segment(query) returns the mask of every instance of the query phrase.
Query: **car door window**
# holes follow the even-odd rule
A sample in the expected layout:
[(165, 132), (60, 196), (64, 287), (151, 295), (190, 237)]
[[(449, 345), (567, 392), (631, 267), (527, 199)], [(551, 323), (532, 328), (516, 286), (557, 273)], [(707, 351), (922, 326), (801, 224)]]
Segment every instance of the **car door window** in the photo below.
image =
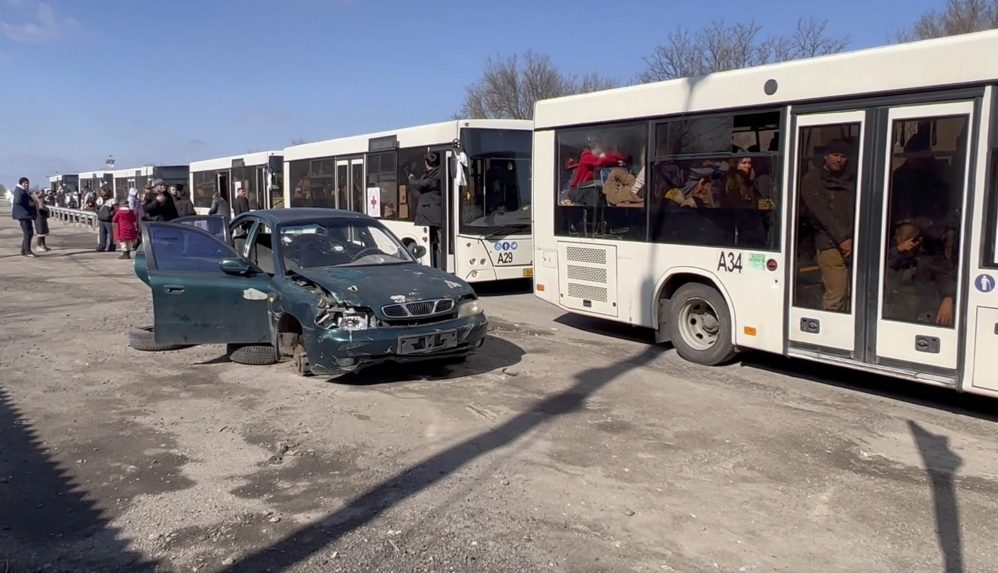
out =
[(273, 253), (272, 232), (270, 228), (261, 222), (254, 238), (250, 251), (249, 259), (262, 270), (271, 275), (275, 274), (275, 269)]
[(233, 246), (238, 253), (244, 257), (248, 257), (247, 245), (246, 243), (252, 229), (256, 221), (252, 219), (248, 220), (244, 220), (233, 226), (231, 233)]
[(223, 241), (226, 241), (226, 223), (224, 219), (218, 216), (192, 216), (173, 220), (172, 223), (179, 223), (189, 225), (203, 230)]
[(156, 270), (163, 271), (206, 272), (221, 272), (219, 264), (221, 259), (236, 256), (235, 252), (227, 245), (208, 233), (192, 226), (154, 224), (149, 226), (150, 242)]

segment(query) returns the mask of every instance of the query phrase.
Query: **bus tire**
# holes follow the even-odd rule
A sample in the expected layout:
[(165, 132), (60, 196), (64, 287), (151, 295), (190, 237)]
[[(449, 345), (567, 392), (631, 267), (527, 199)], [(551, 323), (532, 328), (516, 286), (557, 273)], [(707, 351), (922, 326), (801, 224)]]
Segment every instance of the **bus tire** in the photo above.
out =
[(730, 312), (722, 295), (713, 287), (699, 283), (687, 283), (676, 290), (669, 301), (668, 321), (667, 326), (671, 341), (680, 356), (688, 361), (703, 365), (714, 366), (727, 362), (737, 354), (732, 339), (732, 322)]

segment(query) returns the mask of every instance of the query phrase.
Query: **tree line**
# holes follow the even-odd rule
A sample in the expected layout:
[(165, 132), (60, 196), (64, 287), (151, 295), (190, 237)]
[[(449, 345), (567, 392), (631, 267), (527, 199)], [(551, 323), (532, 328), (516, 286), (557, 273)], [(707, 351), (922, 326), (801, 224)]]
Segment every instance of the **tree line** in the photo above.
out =
[[(754, 22), (730, 24), (717, 20), (696, 31), (681, 26), (676, 28), (645, 59), (645, 68), (634, 81), (642, 83), (694, 76), (772, 63), (832, 54), (845, 50), (849, 45), (848, 38), (830, 36), (827, 27), (827, 20), (800, 19), (791, 33), (781, 35), (767, 35), (761, 25)], [(464, 102), (458, 116), (463, 118), (516, 119), (531, 119), (536, 100), (602, 90), (624, 85), (620, 80), (593, 73), (579, 77), (563, 73), (548, 56), (528, 51), (524, 54), (489, 58), (479, 79), (467, 88)], [(948, 0), (944, 7), (924, 13), (909, 29), (896, 33), (896, 41), (914, 41), (998, 28), (998, 0)]]

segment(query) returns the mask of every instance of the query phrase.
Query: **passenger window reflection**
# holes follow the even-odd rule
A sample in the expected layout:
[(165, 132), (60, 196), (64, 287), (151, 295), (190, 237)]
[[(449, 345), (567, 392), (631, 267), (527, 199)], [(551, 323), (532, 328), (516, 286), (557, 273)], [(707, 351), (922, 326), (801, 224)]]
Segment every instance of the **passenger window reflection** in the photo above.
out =
[(966, 139), (967, 117), (951, 117), (894, 121), (891, 140), (895, 142), (889, 186), (889, 202), (883, 315), (885, 319), (953, 327), (959, 259), (958, 233), (966, 167)]

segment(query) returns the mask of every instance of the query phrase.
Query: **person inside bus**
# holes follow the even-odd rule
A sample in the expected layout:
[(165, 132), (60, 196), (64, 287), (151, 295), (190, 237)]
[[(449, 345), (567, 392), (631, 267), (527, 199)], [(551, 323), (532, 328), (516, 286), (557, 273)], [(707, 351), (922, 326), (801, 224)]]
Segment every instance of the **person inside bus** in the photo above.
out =
[(440, 245), (440, 233), (442, 225), (442, 202), (440, 178), (440, 158), (437, 153), (429, 152), (424, 157), (425, 174), (418, 178), (412, 173), (408, 174), (409, 190), (417, 196), (415, 224), (429, 227), (431, 250), (431, 265), (439, 268), (441, 260)]
[(937, 161), (933, 153), (929, 135), (929, 127), (923, 124), (919, 126), (919, 131), (913, 134), (904, 145), (904, 162), (894, 170), (891, 179), (891, 211), (896, 220), (935, 219), (949, 214), (951, 193), (947, 178), (947, 169), (944, 163)]
[(575, 175), (569, 186), (574, 189), (580, 188), (593, 181), (601, 168), (615, 166), (624, 166), (628, 159), (625, 155), (612, 151), (606, 152), (600, 144), (596, 144), (591, 147), (586, 147), (582, 150), (575, 169)]
[(945, 238), (943, 232), (932, 229), (925, 233), (915, 223), (906, 221), (895, 226), (893, 241), (889, 246), (887, 272), (885, 278), (885, 318), (950, 327), (953, 323), (956, 284), (955, 266), (945, 257)]
[(802, 215), (815, 230), (815, 241), (817, 252), (817, 260), (823, 286), (822, 309), (837, 312), (848, 312), (849, 269), (851, 264), (855, 195), (855, 176), (848, 167), (853, 148), (848, 142), (838, 139), (830, 142), (824, 150), (822, 166), (810, 169), (800, 181), (800, 197), (803, 204)]
[(645, 151), (641, 152), (641, 169), (637, 175), (623, 167), (616, 167), (612, 168), (603, 184), (603, 192), (609, 205), (616, 207), (644, 207), (645, 166)]
[(725, 178), (720, 199), (721, 206), (730, 209), (759, 209), (759, 203), (762, 198), (756, 184), (756, 177), (752, 157), (741, 157), (734, 163), (734, 169), (729, 169)]
[(730, 168), (725, 176), (721, 191), (720, 204), (722, 208), (729, 210), (729, 224), (733, 224), (735, 234), (734, 238), (737, 244), (744, 245), (765, 246), (768, 234), (768, 212), (770, 207), (758, 187), (753, 158), (742, 156), (734, 161), (734, 168)]

